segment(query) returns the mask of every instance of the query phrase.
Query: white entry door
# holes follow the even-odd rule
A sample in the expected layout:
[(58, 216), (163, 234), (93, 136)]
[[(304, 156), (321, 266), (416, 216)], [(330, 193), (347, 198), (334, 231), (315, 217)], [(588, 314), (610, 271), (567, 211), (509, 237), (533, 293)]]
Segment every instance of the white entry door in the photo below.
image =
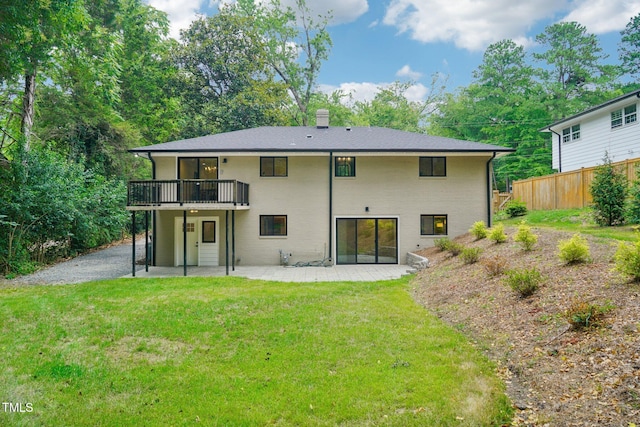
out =
[[(219, 217), (193, 217), (187, 219), (186, 225), (187, 243), (187, 265), (212, 266), (219, 266)], [(184, 265), (184, 237), (183, 232), (184, 228), (182, 216), (175, 219), (175, 265), (180, 266)]]
[(199, 252), (198, 265), (203, 266), (219, 266), (219, 217), (207, 217), (205, 218), (199, 218), (198, 223), (199, 233), (198, 254)]

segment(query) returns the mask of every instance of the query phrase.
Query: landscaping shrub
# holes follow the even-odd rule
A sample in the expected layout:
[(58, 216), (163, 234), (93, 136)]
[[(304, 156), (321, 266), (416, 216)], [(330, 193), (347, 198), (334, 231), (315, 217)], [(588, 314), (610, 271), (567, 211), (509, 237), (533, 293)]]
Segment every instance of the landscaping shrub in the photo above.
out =
[(590, 249), (587, 240), (579, 234), (575, 234), (570, 240), (561, 240), (558, 245), (560, 259), (568, 264), (572, 264), (588, 262), (590, 261)]
[(594, 217), (597, 223), (602, 226), (610, 226), (624, 223), (626, 197), (628, 189), (628, 184), (626, 176), (615, 168), (612, 164), (607, 154), (604, 156), (604, 164), (596, 168), (590, 189), (593, 200)]
[(542, 276), (536, 268), (531, 269), (513, 270), (508, 271), (505, 281), (508, 286), (517, 293), (518, 293), (521, 298), (527, 297), (533, 294), (539, 287), (542, 280)]
[(636, 176), (638, 177), (632, 184), (628, 190), (629, 195), (628, 200), (626, 205), (625, 216), (626, 221), (631, 224), (640, 224), (640, 167), (636, 167)]
[(611, 305), (600, 305), (591, 303), (581, 299), (578, 299), (573, 301), (569, 307), (565, 310), (564, 315), (565, 319), (569, 322), (573, 329), (578, 329), (601, 326), (604, 315), (614, 307)]
[(448, 248), (448, 251), (454, 256), (458, 256), (465, 248), (463, 244), (456, 242), (451, 242)]
[(489, 276), (494, 277), (502, 274), (506, 269), (507, 264), (507, 260), (505, 257), (498, 255), (494, 255), (494, 256), (487, 258), (483, 260), (483, 265)]
[(488, 234), (488, 231), (484, 221), (478, 221), (473, 224), (473, 225), (469, 231), (476, 239), (476, 240), (480, 240), (486, 238)]
[(472, 264), (478, 262), (483, 249), (476, 247), (471, 248), (466, 248), (462, 249), (460, 256), (462, 260), (465, 264)]
[(507, 241), (507, 237), (504, 230), (504, 226), (503, 224), (499, 224), (494, 227), (491, 230), (489, 234), (489, 239), (495, 243), (503, 243)]
[(633, 280), (637, 282), (640, 281), (640, 239), (631, 245), (623, 242), (619, 243), (617, 250), (614, 256), (615, 265), (615, 269), (620, 272), (627, 275), (632, 276)]
[(519, 225), (517, 233), (514, 236), (514, 241), (519, 242), (525, 251), (530, 251), (537, 242), (538, 236), (531, 231), (531, 227), (527, 226), (524, 222)]
[(449, 238), (445, 237), (440, 238), (434, 240), (434, 246), (438, 248), (441, 251), (447, 251), (452, 243)]
[(505, 204), (504, 210), (507, 215), (511, 218), (527, 215), (528, 210), (525, 202), (518, 200), (511, 200)]

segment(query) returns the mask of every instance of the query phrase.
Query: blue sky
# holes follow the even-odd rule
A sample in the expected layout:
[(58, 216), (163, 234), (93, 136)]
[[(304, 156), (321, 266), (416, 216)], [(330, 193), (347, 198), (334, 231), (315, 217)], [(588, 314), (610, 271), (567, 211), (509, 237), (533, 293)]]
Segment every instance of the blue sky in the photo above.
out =
[[(471, 83), (473, 71), (481, 64), (484, 51), (490, 43), (509, 38), (525, 46), (528, 51), (535, 50), (535, 36), (543, 31), (546, 26), (559, 21), (577, 21), (599, 37), (603, 48), (613, 63), (618, 60), (617, 47), (621, 32), (632, 17), (640, 13), (640, 0), (353, 0), (306, 0), (313, 14), (324, 14), (331, 9), (334, 18), (328, 28), (333, 44), (329, 59), (322, 66), (319, 81), (319, 89), (329, 92), (336, 89), (352, 92), (355, 99), (371, 99), (379, 88), (398, 80), (402, 81), (411, 80), (416, 83), (406, 95), (410, 99), (423, 100), (427, 97), (432, 75), (438, 73), (448, 76), (447, 91)], [(220, 3), (233, 0), (148, 0), (149, 4), (168, 13), (171, 24), (171, 34), (178, 39), (180, 28), (186, 28), (198, 14), (208, 15), (214, 13)], [(294, 5), (296, 0), (281, 0), (282, 4)]]

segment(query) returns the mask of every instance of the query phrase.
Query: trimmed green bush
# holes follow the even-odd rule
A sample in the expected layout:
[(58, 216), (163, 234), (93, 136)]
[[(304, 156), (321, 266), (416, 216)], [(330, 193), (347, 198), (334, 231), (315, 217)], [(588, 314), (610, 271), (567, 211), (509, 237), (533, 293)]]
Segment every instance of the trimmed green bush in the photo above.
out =
[(640, 282), (640, 239), (633, 244), (629, 244), (622, 242), (619, 243), (617, 250), (614, 256), (615, 265), (615, 269), (623, 274), (631, 276), (635, 282)]
[(507, 241), (507, 237), (504, 230), (504, 225), (502, 224), (498, 224), (492, 228), (489, 234), (489, 239), (495, 243), (503, 243)]
[(531, 231), (531, 227), (527, 226), (524, 222), (519, 225), (517, 233), (514, 236), (514, 241), (518, 242), (522, 247), (525, 251), (530, 251), (537, 242), (538, 236)]
[(465, 248), (463, 244), (456, 242), (451, 242), (448, 248), (448, 251), (454, 256), (458, 256)]
[(478, 221), (473, 224), (473, 225), (469, 231), (476, 239), (476, 240), (480, 240), (486, 238), (488, 234), (488, 231), (486, 225), (484, 221)]
[(579, 234), (575, 234), (571, 239), (560, 241), (558, 245), (560, 259), (568, 264), (585, 263), (590, 261), (590, 249), (587, 240)]
[(542, 281), (542, 276), (536, 268), (531, 269), (513, 270), (507, 271), (505, 280), (506, 284), (522, 298), (532, 295), (539, 287)]
[(504, 210), (507, 215), (511, 218), (527, 215), (528, 210), (525, 202), (518, 200), (511, 200), (505, 204)]
[(472, 264), (478, 262), (479, 259), (482, 252), (482, 248), (474, 247), (472, 248), (468, 247), (464, 248), (460, 254), (462, 261), (466, 264)]
[(449, 238), (445, 237), (443, 237), (434, 240), (434, 246), (438, 248), (441, 251), (447, 251), (452, 243)]

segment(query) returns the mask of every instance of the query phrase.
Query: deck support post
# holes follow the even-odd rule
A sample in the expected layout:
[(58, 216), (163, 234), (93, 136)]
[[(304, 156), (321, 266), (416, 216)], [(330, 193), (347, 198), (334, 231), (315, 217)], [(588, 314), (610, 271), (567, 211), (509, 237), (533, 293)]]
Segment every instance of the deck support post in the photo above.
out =
[(185, 209), (183, 212), (183, 276), (187, 277), (187, 212)]
[(226, 270), (226, 274), (228, 277), (229, 273), (229, 212), (227, 209), (225, 212), (225, 250), (226, 254), (225, 258)]
[(231, 214), (232, 214), (232, 271), (235, 271), (235, 257), (236, 259), (235, 252), (235, 210), (233, 210)]
[(135, 264), (136, 260), (136, 239), (135, 214), (135, 210), (132, 210), (132, 222), (131, 226), (132, 242), (132, 277), (135, 277), (136, 273), (136, 268)]

